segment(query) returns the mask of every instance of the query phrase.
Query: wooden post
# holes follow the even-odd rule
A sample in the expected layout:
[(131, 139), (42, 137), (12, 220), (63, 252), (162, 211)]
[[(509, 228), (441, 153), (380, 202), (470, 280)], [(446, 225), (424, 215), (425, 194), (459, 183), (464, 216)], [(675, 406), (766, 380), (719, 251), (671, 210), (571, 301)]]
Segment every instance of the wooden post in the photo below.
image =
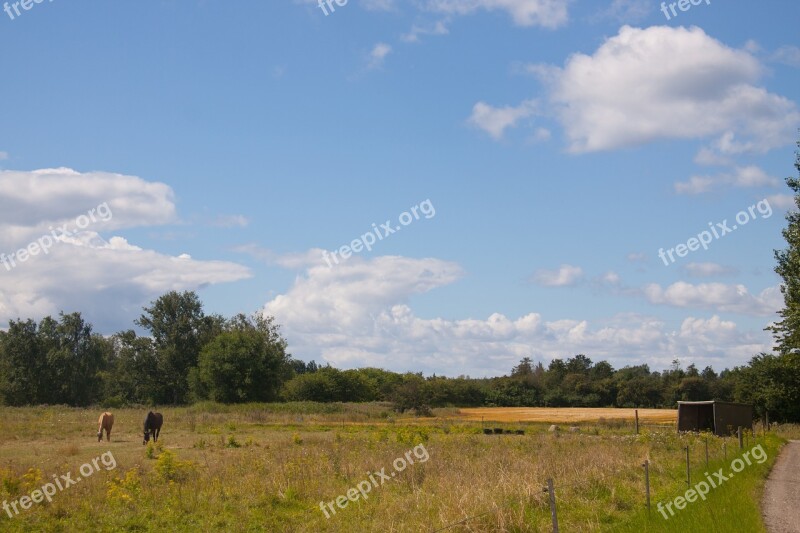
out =
[(742, 428), (740, 425), (738, 428), (738, 437), (740, 449), (743, 449), (744, 445), (743, 444), (743, 435)]
[(688, 445), (685, 449), (686, 453), (686, 462), (687, 484), (687, 488), (691, 488), (690, 479), (690, 466), (689, 451), (689, 447)]
[(707, 469), (709, 465), (709, 461), (708, 442), (708, 437), (706, 437), (705, 440), (705, 451), (706, 463), (706, 467)]
[(768, 411), (765, 411), (766, 425), (765, 431), (769, 431), (770, 428), (769, 417)]
[(544, 491), (549, 493), (549, 498), (551, 514), (553, 530), (553, 533), (557, 533), (559, 532), (555, 497), (553, 479), (548, 477), (547, 482), (547, 487)]
[(639, 424), (638, 409), (636, 409), (635, 412), (635, 432), (638, 436), (639, 432)]
[(645, 460), (642, 466), (644, 467), (645, 474), (646, 496), (646, 506), (649, 514), (650, 510), (650, 493), (649, 470), (649, 460)]

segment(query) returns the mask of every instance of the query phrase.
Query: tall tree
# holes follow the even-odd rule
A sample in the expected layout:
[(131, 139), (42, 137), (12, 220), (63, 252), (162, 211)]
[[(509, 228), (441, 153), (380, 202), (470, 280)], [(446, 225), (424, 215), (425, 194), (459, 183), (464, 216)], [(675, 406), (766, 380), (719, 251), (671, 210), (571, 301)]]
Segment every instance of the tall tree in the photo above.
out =
[[(786, 215), (787, 227), (782, 230), (783, 236), (787, 243), (787, 248), (773, 252), (778, 263), (774, 271), (782, 278), (781, 291), (784, 297), (785, 307), (778, 313), (782, 319), (767, 329), (772, 331), (777, 344), (775, 348), (781, 354), (796, 352), (800, 349), (800, 179), (788, 177), (785, 182), (794, 193), (794, 201), (798, 210), (789, 211)], [(795, 163), (795, 167), (800, 175), (800, 152), (798, 152)]]
[(197, 366), (199, 354), (205, 342), (209, 341), (215, 321), (208, 319), (204, 314), (201, 301), (194, 291), (186, 291), (182, 293), (172, 291), (156, 299), (149, 307), (144, 308), (144, 312), (135, 323), (150, 332), (155, 346), (159, 369), (162, 379), (157, 392), (157, 401), (163, 403), (181, 404), (187, 401), (189, 389), (188, 377), (191, 369)]

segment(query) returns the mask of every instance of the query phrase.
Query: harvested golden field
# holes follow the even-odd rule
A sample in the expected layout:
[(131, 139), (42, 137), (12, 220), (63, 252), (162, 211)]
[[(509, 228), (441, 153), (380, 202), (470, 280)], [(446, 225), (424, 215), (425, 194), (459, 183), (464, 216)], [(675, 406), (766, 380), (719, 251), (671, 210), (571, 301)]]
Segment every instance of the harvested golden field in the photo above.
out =
[[(459, 409), (457, 418), (475, 421), (518, 422), (574, 423), (583, 422), (596, 422), (601, 419), (610, 420), (625, 420), (634, 421), (634, 409), (602, 408), (528, 408), (520, 407), (508, 408), (492, 407), (490, 408), (465, 408)], [(677, 410), (661, 409), (638, 409), (640, 424), (661, 424), (676, 423), (677, 417)]]

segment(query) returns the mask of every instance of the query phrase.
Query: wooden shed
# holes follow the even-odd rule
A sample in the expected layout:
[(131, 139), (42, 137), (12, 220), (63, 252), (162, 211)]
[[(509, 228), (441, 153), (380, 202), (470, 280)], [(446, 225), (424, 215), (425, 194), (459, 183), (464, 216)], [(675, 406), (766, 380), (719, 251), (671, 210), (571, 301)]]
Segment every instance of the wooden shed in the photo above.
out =
[(719, 436), (725, 436), (735, 433), (739, 426), (746, 429), (752, 427), (753, 419), (753, 405), (719, 401), (678, 401), (678, 431), (710, 431)]

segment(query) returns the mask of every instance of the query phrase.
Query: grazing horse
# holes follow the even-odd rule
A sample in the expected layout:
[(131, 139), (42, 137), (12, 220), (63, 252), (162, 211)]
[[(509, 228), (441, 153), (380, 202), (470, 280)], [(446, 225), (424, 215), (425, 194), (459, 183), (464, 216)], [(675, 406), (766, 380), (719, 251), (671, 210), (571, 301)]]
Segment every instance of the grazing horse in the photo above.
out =
[(104, 429), (106, 433), (107, 441), (110, 441), (110, 435), (114, 421), (114, 417), (112, 413), (108, 412), (105, 412), (100, 415), (98, 422), (99, 426), (97, 435), (99, 443), (102, 439)]
[(152, 435), (154, 442), (157, 442), (161, 427), (163, 423), (163, 417), (161, 413), (153, 413), (151, 410), (146, 417), (144, 423), (144, 434), (143, 445), (147, 443)]

